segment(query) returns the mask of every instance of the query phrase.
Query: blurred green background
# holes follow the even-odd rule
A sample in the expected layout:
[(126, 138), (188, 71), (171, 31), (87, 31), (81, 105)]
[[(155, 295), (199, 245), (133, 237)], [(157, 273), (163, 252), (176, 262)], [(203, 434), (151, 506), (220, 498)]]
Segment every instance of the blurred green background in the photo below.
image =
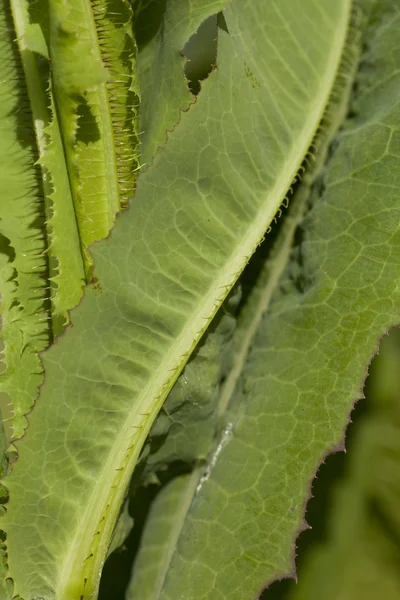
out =
[(262, 600), (400, 600), (400, 329), (394, 329), (381, 341), (379, 353), (372, 362), (365, 389), (366, 398), (357, 402), (346, 437), (347, 454), (341, 453), (331, 455), (321, 467), (313, 486), (313, 497), (307, 507), (307, 520), (312, 529), (301, 533), (297, 546), (297, 584), (292, 580), (277, 582), (262, 594)]

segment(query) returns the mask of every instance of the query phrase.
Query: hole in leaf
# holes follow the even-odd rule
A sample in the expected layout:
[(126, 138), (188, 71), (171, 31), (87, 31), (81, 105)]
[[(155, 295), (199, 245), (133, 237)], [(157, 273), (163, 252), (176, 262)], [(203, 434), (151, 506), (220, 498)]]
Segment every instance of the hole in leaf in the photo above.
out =
[(183, 49), (183, 53), (188, 60), (185, 66), (185, 74), (188, 80), (188, 85), (191, 92), (196, 96), (200, 91), (201, 85), (201, 81), (206, 79), (216, 64), (217, 48), (218, 18), (216, 14), (207, 19), (202, 23), (197, 31), (188, 41)]
[(217, 16), (217, 22), (218, 28), (223, 30), (224, 31), (229, 34), (229, 32), (227, 24), (223, 12), (219, 12)]
[(100, 138), (100, 133), (95, 116), (93, 115), (92, 110), (86, 99), (82, 96), (76, 99), (79, 103), (77, 108), (78, 124), (78, 128), (76, 138), (77, 142), (82, 142), (86, 144), (97, 142)]
[(134, 37), (138, 46), (139, 51), (153, 39), (159, 30), (163, 21), (166, 9), (166, 0), (134, 0), (132, 7), (133, 8), (134, 22), (133, 31), (134, 29)]
[(11, 244), (10, 240), (5, 236), (1, 234), (0, 235), (0, 253), (6, 255), (7, 257), (9, 262), (13, 262), (15, 259), (15, 251)]

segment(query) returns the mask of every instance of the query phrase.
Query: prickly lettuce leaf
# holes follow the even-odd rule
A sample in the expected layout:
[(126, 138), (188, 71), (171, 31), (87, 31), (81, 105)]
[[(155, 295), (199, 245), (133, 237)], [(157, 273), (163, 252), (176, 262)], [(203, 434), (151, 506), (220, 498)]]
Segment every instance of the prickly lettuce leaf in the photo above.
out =
[[(301, 187), (290, 201), (290, 205), (273, 244), (268, 243), (268, 258), (265, 262), (264, 249), (257, 251), (239, 279), (241, 287), (246, 288), (245, 280), (253, 280), (251, 291), (244, 298), (241, 291), (224, 303), (204, 338), (171, 391), (151, 430), (144, 454), (144, 482), (153, 481), (175, 460), (182, 460), (192, 466), (192, 473), (173, 479), (158, 493), (147, 518), (139, 553), (136, 557), (128, 593), (129, 600), (138, 597), (154, 600), (161, 593), (179, 537), (192, 501), (210, 471), (231, 431), (232, 423), (237, 408), (235, 402), (238, 382), (263, 315), (268, 308), (271, 298), (290, 257), (295, 233), (304, 215), (314, 181), (318, 176), (331, 140), (337, 129), (338, 120), (333, 120), (318, 145), (318, 160), (303, 175)], [(342, 91), (339, 106), (334, 105), (333, 110), (341, 116), (340, 106), (346, 106), (346, 90)], [(256, 266), (259, 262), (263, 265), (258, 274)], [(133, 493), (138, 482), (133, 477)], [(208, 452), (206, 463), (204, 453), (205, 448)]]
[[(42, 356), (46, 376), (25, 437), (17, 443), (19, 457), (7, 481), (10, 497), (3, 523), (6, 532), (10, 576), (14, 579), (14, 592), (29, 600), (37, 596), (62, 600), (96, 598), (100, 573), (133, 467), (156, 414), (191, 353), (270, 224), (309, 147), (329, 97), (344, 44), (349, 16), (349, 2), (304, 2), (302, 18), (293, 20), (292, 0), (285, 0), (278, 9), (260, 0), (252, 3), (252, 12), (237, 3), (225, 12), (229, 32), (220, 31), (218, 68), (203, 85), (199, 99), (182, 118), (168, 142), (139, 178), (134, 203), (118, 220), (108, 239), (93, 246), (93, 256), (100, 285), (89, 287), (81, 304), (72, 312), (72, 327)], [(309, 43), (309, 23), (318, 7), (319, 46)], [(275, 58), (258, 64), (258, 57), (267, 42)]]
[[(25, 0), (13, 0), (1, 3), (2, 31), (2, 91), (4, 98), (1, 117), (2, 139), (2, 167), (1, 178), (4, 197), (0, 210), (0, 240), (2, 339), (4, 346), (4, 369), (0, 376), (0, 389), (8, 395), (10, 403), (10, 436), (20, 439), (27, 424), (25, 416), (33, 407), (44, 374), (38, 355), (62, 330), (68, 319), (68, 311), (80, 302), (83, 285), (89, 273), (83, 266), (90, 264), (87, 245), (96, 238), (107, 235), (115, 217), (116, 206), (108, 208), (108, 201), (116, 200), (118, 207), (126, 205), (133, 192), (137, 159), (136, 126), (137, 96), (133, 80), (134, 45), (129, 28), (131, 9), (123, 0), (100, 4), (94, 10), (84, 0), (68, 5), (58, 2), (28, 4)], [(80, 33), (68, 38), (68, 22), (71, 12), (89, 17), (79, 19)], [(79, 52), (91, 48), (87, 62), (71, 60), (77, 50), (77, 36)], [(90, 112), (90, 100), (100, 111), (99, 124)], [(115, 193), (104, 194), (100, 182), (103, 177)], [(103, 221), (105, 212), (110, 217), (100, 233), (97, 220)], [(80, 171), (74, 163), (79, 147)], [(99, 70), (103, 76), (103, 88), (99, 89)], [(90, 173), (83, 174), (89, 163)], [(60, 93), (60, 76), (64, 84)], [(88, 238), (83, 232), (92, 231)], [(90, 88), (90, 99), (85, 96)], [(88, 111), (82, 115), (82, 106)]]
[(53, 91), (63, 137), (75, 210), (89, 279), (91, 262), (87, 247), (92, 243), (107, 236), (114, 223), (116, 214), (122, 206), (126, 206), (134, 191), (135, 171), (137, 164), (136, 133), (137, 99), (137, 80), (134, 72), (135, 48), (131, 33), (131, 9), (127, 0), (100, 1), (92, 4), (87, 0), (73, 0), (67, 3), (59, 0), (48, 2), (49, 36), (49, 53), (51, 58)]
[(14, 24), (16, 40), (12, 44), (19, 55), (26, 85), (26, 94), (31, 112), (32, 127), (36, 140), (40, 178), (43, 191), (45, 221), (44, 225), (48, 271), (46, 275), (48, 294), (51, 299), (51, 307), (48, 323), (52, 335), (56, 335), (58, 330), (67, 320), (67, 311), (79, 302), (85, 277), (78, 230), (67, 166), (65, 159), (58, 118), (53, 96), (50, 74), (49, 50), (44, 33), (47, 29), (42, 26), (48, 11), (47, 6), (42, 3), (29, 4), (24, 0), (11, 0), (10, 6)]
[[(326, 453), (342, 446), (344, 432), (353, 404), (361, 395), (367, 366), (383, 333), (399, 322), (400, 225), (398, 156), (400, 152), (399, 58), (391, 49), (396, 46), (399, 14), (397, 3), (386, 3), (383, 11), (374, 11), (368, 33), (368, 46), (362, 58), (350, 115), (332, 148), (333, 153), (325, 167), (309, 212), (298, 231), (296, 248), (259, 328), (239, 382), (232, 422), (211, 459), (184, 519), (180, 534), (169, 548), (169, 566), (156, 598), (172, 600), (184, 595), (193, 598), (238, 599), (256, 596), (267, 582), (293, 572), (294, 542), (303, 522), (304, 506), (315, 471)], [(154, 598), (146, 590), (143, 597)], [(156, 505), (158, 519), (162, 509)]]

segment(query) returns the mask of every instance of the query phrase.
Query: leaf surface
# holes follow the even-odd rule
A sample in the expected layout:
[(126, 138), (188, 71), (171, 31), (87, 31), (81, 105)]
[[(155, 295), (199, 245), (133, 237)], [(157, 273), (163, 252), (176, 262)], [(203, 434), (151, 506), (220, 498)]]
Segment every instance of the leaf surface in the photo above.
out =
[[(7, 482), (11, 498), (3, 521), (6, 532), (10, 571), (17, 593), (27, 600), (40, 596), (45, 599), (70, 600), (96, 598), (101, 568), (130, 476), (151, 425), (169, 391), (199, 339), (267, 229), (295, 175), (315, 133), (333, 85), (346, 34), (349, 17), (349, 2), (305, 1), (301, 19), (295, 18), (293, 0), (284, 0), (279, 11), (259, 0), (249, 9), (235, 4), (225, 13), (231, 35), (221, 31), (219, 42), (219, 67), (203, 85), (202, 92), (149, 169), (140, 176), (134, 203), (121, 217), (108, 239), (92, 249), (101, 288), (91, 287), (73, 314), (73, 326), (43, 355), (46, 377), (25, 437), (18, 443), (19, 457)], [(320, 15), (318, 45), (309, 42), (310, 21), (316, 7)], [(265, 43), (271, 44), (275, 58), (255, 65)], [(254, 77), (245, 69), (244, 62), (254, 67)], [(291, 15), (291, 27), (280, 32)], [(260, 28), (260, 23), (268, 23), (266, 32)]]

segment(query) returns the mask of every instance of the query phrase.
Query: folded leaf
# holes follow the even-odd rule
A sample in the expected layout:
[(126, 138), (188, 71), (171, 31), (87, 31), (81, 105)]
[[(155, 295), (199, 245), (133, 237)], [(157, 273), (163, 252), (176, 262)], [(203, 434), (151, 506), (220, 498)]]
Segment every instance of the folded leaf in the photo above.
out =
[(88, 277), (92, 263), (87, 248), (91, 243), (107, 236), (114, 223), (116, 213), (127, 204), (134, 191), (135, 169), (137, 162), (136, 124), (137, 106), (137, 83), (133, 71), (135, 48), (129, 29), (131, 22), (131, 8), (126, 0), (103, 1), (75, 0), (67, 3), (62, 0), (53, 0), (48, 4), (49, 24), (49, 50), (52, 68), (52, 89), (60, 121), (76, 213)]
[(42, 369), (37, 354), (47, 346), (49, 340), (48, 265), (45, 250), (44, 215), (43, 192), (38, 168), (34, 166), (37, 159), (33, 121), (22, 73), (22, 67), (15, 42), (15, 32), (12, 25), (9, 2), (0, 2), (0, 79), (1, 83), (0, 116), (0, 174), (2, 197), (0, 209), (0, 278), (2, 329), (1, 336), (4, 343), (3, 361), (6, 368), (0, 375), (0, 392), (6, 392), (12, 401), (12, 437), (21, 437), (27, 422), (24, 415), (30, 410), (42, 379)]
[[(48, 282), (52, 308), (49, 322), (54, 336), (58, 333), (68, 319), (67, 311), (78, 304), (81, 297), (85, 274), (79, 236), (68, 173), (58, 119), (53, 100), (48, 59), (48, 48), (41, 25), (47, 9), (42, 6), (39, 22), (35, 22), (38, 13), (24, 0), (11, 0), (11, 7), (17, 40), (15, 48), (20, 54), (27, 90), (41, 169), (41, 184), (43, 188), (46, 223), (46, 235), (48, 242)], [(37, 394), (33, 391), (32, 404)]]

